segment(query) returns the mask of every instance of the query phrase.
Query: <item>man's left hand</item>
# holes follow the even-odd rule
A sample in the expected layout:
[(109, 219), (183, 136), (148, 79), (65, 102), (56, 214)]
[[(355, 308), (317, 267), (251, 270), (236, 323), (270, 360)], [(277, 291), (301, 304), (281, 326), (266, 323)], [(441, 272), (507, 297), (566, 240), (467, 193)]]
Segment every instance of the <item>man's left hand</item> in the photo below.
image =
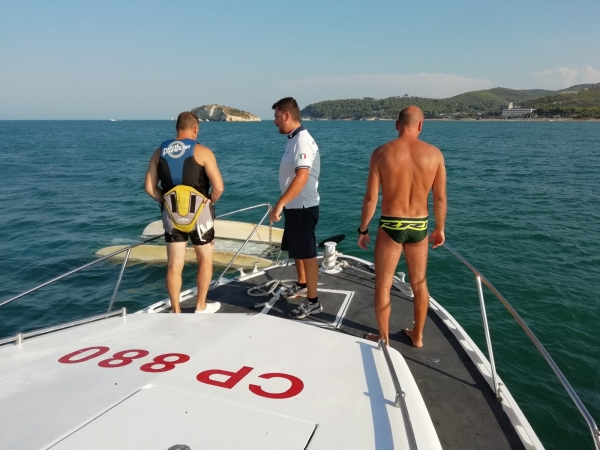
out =
[(279, 222), (277, 221), (281, 220), (281, 215), (283, 208), (279, 203), (277, 203), (270, 213), (270, 223)]

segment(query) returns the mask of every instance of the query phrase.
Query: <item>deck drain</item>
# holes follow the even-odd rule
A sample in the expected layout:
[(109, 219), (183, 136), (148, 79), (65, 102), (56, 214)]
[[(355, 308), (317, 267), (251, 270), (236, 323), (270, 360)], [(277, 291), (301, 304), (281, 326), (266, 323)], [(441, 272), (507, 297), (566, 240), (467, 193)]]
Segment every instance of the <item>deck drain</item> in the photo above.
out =
[(189, 446), (185, 445), (178, 444), (178, 445), (171, 446), (168, 450), (191, 450), (191, 448)]

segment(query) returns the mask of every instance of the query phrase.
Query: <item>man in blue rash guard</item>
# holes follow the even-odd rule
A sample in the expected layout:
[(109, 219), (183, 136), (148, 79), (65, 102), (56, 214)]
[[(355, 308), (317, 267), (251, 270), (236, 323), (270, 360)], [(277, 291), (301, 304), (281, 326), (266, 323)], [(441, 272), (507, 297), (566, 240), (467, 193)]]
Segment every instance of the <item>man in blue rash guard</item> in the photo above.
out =
[[(192, 112), (182, 112), (178, 117), (176, 124), (176, 138), (165, 141), (154, 153), (149, 163), (145, 183), (146, 192), (156, 201), (162, 205), (168, 260), (166, 282), (173, 313), (181, 313), (179, 301), (187, 242), (190, 237), (195, 250), (198, 265), (197, 284), (198, 289), (197, 298), (196, 313), (214, 313), (221, 307), (219, 302), (206, 303), (206, 297), (212, 276), (212, 260), (214, 244), (214, 227), (207, 231), (201, 237), (197, 229), (189, 233), (185, 233), (173, 227), (163, 204), (163, 194), (179, 185), (185, 185), (193, 188), (205, 197), (210, 199), (213, 205), (220, 198), (225, 188), (213, 151), (195, 142), (200, 128), (198, 119)], [(161, 187), (157, 186), (160, 181)]]

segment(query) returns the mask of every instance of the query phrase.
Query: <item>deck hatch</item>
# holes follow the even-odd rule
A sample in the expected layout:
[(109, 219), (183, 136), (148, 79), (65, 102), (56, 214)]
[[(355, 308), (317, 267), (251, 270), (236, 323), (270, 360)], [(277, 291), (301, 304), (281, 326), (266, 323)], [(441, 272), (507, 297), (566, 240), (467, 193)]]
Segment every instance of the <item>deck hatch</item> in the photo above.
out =
[(180, 391), (159, 387), (154, 387), (149, 389), (142, 389), (123, 402), (93, 420), (50, 448), (54, 450), (123, 448), (142, 449), (167, 449), (179, 446), (187, 446), (193, 449), (208, 448), (231, 449), (263, 449), (268, 448), (305, 449), (317, 425), (308, 422)]

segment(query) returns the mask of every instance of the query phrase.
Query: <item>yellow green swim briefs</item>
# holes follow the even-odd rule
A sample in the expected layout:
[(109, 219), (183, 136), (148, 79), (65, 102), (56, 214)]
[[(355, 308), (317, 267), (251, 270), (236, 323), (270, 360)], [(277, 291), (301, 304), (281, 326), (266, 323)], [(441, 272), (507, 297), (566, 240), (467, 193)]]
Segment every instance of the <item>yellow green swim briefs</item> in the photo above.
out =
[(396, 242), (400, 244), (407, 243), (416, 243), (420, 242), (427, 237), (428, 218), (401, 218), (385, 216), (381, 216), (379, 226), (382, 229)]

